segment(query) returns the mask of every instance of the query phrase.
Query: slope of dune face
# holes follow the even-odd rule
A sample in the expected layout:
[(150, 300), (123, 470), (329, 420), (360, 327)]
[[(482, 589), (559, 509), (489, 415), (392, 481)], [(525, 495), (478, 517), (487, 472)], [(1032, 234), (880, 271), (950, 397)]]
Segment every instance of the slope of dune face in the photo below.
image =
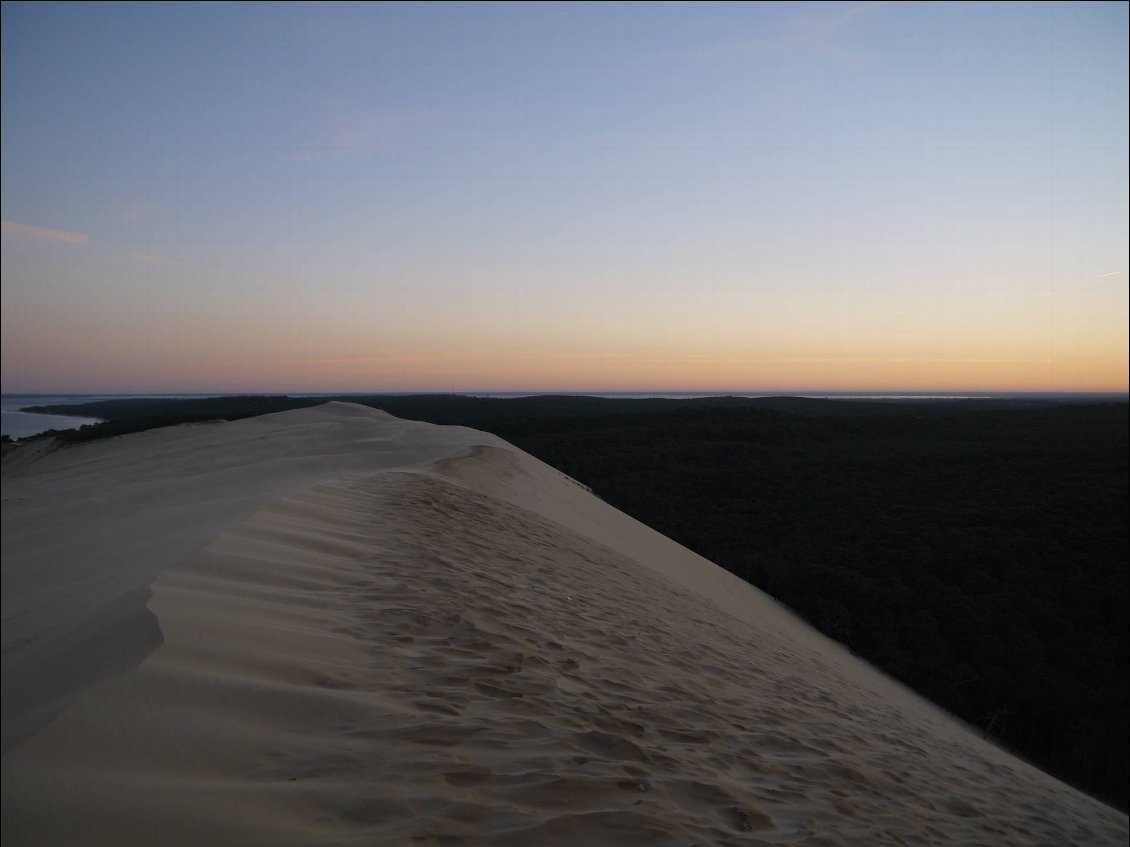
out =
[(465, 453), (475, 445), (502, 443), (493, 436), (472, 430), (404, 421), (367, 406), (337, 403), (227, 423), (179, 426), (56, 450), (40, 443), (17, 450), (3, 462), (3, 554), (2, 593), (3, 747), (5, 751), (42, 724), (80, 690), (112, 673), (131, 669), (160, 644), (161, 632), (146, 605), (149, 585), (158, 573), (281, 496), (330, 480), (382, 470), (423, 468), (438, 460)]
[[(186, 476), (215, 474), (217, 500), (240, 504), (217, 517), (190, 497), (209, 488), (202, 480), (177, 489), (188, 525), (179, 530), (194, 542), (143, 547), (146, 509), (162, 514), (169, 489), (136, 498), (134, 517), (120, 520), (98, 566), (131, 568), (133, 592), (152, 583), (146, 606), (162, 636), (131, 672), (112, 668), (3, 758), (4, 844), (901, 844), (1125, 844), (1128, 819), (988, 744), (816, 634), (759, 592), (608, 506), (568, 478), (487, 434), (402, 422), (345, 405), (211, 427), (206, 450), (236, 457), (229, 465), (193, 452), (197, 431), (168, 432), (155, 452), (137, 436), (56, 459), (38, 475), (32, 462), (11, 483), (64, 499), (96, 468), (132, 467), (116, 485), (143, 484), (173, 452)], [(151, 548), (166, 553), (160, 565), (128, 558)], [(260, 434), (286, 448), (256, 445)], [(259, 481), (240, 489), (240, 474)]]

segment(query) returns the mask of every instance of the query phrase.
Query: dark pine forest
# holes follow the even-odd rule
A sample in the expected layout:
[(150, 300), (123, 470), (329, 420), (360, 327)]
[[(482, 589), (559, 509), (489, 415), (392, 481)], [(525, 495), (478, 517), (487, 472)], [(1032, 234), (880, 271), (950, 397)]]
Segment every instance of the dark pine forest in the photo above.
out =
[[(402, 417), (490, 430), (587, 485), (606, 501), (765, 590), (851, 650), (1043, 769), (1123, 809), (1127, 808), (1128, 522), (1128, 406), (1123, 402), (1073, 404), (1029, 401), (863, 402), (789, 399), (627, 400), (549, 396), (513, 400), (438, 396), (334, 398), (373, 405)], [(73, 442), (190, 420), (240, 417), (325, 402), (326, 398), (249, 397), (200, 400), (130, 400), (61, 407), (53, 410), (104, 417), (108, 422), (55, 436)]]

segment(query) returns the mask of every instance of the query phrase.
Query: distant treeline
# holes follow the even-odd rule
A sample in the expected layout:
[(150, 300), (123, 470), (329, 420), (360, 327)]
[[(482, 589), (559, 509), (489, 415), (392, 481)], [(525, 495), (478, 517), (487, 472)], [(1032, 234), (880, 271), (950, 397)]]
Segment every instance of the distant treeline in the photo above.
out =
[[(1121, 808), (1127, 807), (1128, 691), (1128, 406), (1123, 402), (1073, 405), (1034, 401), (830, 401), (793, 398), (674, 400), (627, 400), (584, 397), (482, 398), (437, 395), (335, 398), (377, 406), (397, 416), (488, 429), (584, 483), (606, 501), (760, 587), (858, 654), (1053, 774)], [(246, 397), (199, 400), (123, 400), (41, 409), (107, 418), (106, 423), (55, 434), (71, 442), (188, 420), (242, 417), (325, 402), (327, 398)]]
[(1021, 398), (933, 400), (835, 400), (794, 397), (623, 398), (574, 395), (544, 395), (504, 398), (450, 394), (400, 395), (375, 394), (323, 396), (251, 395), (198, 398), (124, 398), (83, 403), (24, 407), (25, 412), (99, 418), (104, 422), (70, 430), (52, 430), (29, 437), (33, 439), (52, 437), (72, 443), (190, 422), (237, 419), (339, 401), (376, 407), (398, 417), (441, 424), (464, 425), (511, 418), (593, 417), (706, 408), (764, 409), (806, 416), (831, 417), (881, 416), (914, 417), (924, 413), (930, 417), (962, 415), (977, 411), (1046, 407), (1063, 404), (1043, 399)]

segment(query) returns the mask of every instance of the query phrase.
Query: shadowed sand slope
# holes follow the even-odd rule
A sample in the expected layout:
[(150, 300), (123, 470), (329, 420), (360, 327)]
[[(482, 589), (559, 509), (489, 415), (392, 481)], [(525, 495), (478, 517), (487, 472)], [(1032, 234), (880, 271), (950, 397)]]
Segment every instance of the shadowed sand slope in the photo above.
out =
[[(561, 474), (491, 437), (431, 428), (445, 446), (424, 451), (426, 459), (355, 471), (281, 494), (154, 575), (148, 605), (164, 640), (134, 671), (105, 677), (3, 759), (4, 844), (839, 844), (1126, 844), (1127, 818), (1000, 751), (820, 637), (755, 590), (607, 506)], [(387, 438), (399, 421), (372, 419)]]

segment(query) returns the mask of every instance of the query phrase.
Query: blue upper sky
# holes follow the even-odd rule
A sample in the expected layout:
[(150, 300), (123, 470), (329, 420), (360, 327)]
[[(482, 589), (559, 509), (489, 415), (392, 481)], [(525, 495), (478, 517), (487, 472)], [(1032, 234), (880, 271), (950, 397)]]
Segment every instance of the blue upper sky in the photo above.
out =
[(3, 3), (3, 387), (5, 391), (459, 389), (1126, 389), (1127, 376), (1127, 7), (1126, 3), (390, 4)]

